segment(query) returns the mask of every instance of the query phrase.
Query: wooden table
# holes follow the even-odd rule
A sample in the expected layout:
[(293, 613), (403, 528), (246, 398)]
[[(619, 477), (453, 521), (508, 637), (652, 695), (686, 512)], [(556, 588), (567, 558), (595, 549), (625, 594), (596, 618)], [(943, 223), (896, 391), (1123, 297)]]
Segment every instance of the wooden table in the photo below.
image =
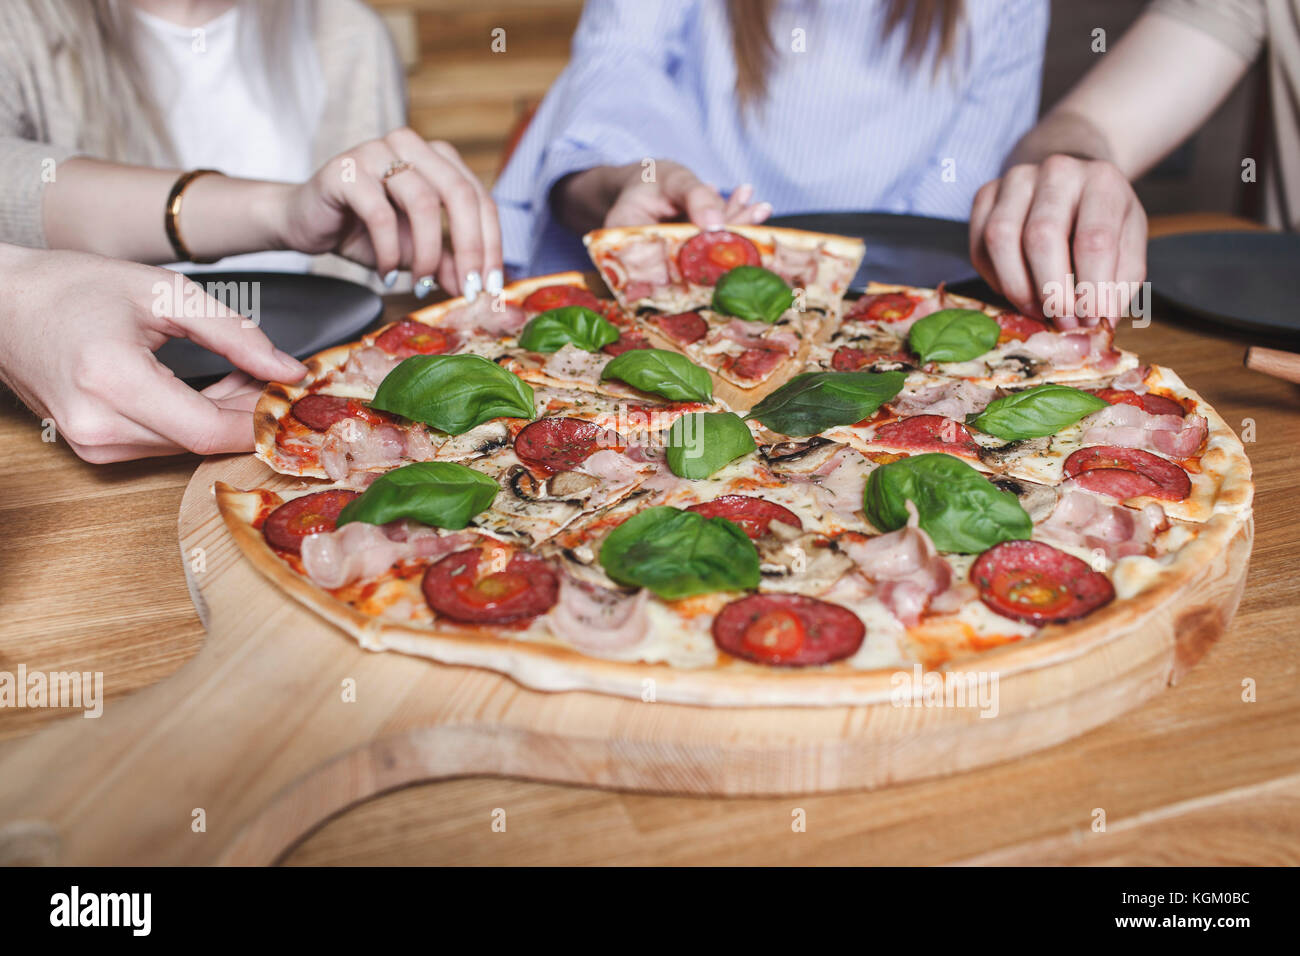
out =
[[(492, 778), (475, 778), (418, 786), (376, 798), (329, 822), (287, 855), (288, 863), (874, 863), (1023, 862), (1141, 864), (1300, 863), (1300, 578), (1295, 573), (1300, 503), (1300, 388), (1241, 368), (1247, 337), (1157, 317), (1148, 329), (1121, 328), (1120, 344), (1175, 368), (1241, 432), (1253, 421), (1255, 441), (1247, 446), (1258, 482), (1255, 553), (1241, 609), (1230, 632), (1178, 686), (1098, 731), (1035, 756), (962, 775), (872, 793), (732, 800), (636, 795)], [(103, 670), (110, 699), (163, 679), (194, 654), (204, 637), (187, 592), (176, 543), (176, 516), (184, 486), (198, 463), (192, 456), (111, 466), (85, 466), (61, 444), (42, 443), (39, 423), (9, 398), (0, 410), (0, 488), (0, 549), (0, 671)], [(73, 719), (54, 710), (0, 710), (0, 739), (30, 732), (44, 720)], [(1153, 222), (1153, 233), (1250, 226), (1214, 216), (1182, 216)], [(507, 811), (508, 832), (493, 832), (493, 810)], [(806, 811), (807, 832), (792, 832), (792, 811)], [(390, 317), (410, 308), (410, 299), (390, 302)], [(1105, 833), (1092, 829), (1098, 808), (1106, 813)], [(1253, 683), (1255, 701), (1243, 701), (1244, 683)]]

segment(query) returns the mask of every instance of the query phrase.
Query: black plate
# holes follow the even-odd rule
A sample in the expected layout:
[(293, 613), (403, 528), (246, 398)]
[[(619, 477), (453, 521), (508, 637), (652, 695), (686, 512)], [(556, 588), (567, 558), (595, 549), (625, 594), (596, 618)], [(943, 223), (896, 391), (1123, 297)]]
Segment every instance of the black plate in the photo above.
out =
[(1153, 292), (1179, 308), (1201, 317), (1230, 325), (1292, 335), (1300, 331), (1300, 310), (1297, 306), (1297, 291), (1300, 287), (1300, 234), (1238, 231), (1179, 234), (1152, 239), (1148, 247), (1148, 275)]
[(851, 212), (826, 212), (778, 216), (769, 219), (766, 224), (861, 238), (866, 242), (865, 257), (851, 288), (862, 289), (868, 280), (932, 288), (942, 282), (955, 283), (975, 278), (977, 273), (970, 263), (968, 245), (968, 226), (965, 222), (902, 214)]
[[(383, 312), (382, 298), (363, 286), (342, 279), (307, 274), (260, 272), (205, 272), (190, 276), (214, 297), (246, 315), (255, 310), (261, 328), (278, 348), (300, 359), (355, 338)], [(156, 353), (160, 361), (180, 378), (189, 381), (212, 379), (234, 370), (226, 359), (187, 340), (177, 339), (164, 344)]]

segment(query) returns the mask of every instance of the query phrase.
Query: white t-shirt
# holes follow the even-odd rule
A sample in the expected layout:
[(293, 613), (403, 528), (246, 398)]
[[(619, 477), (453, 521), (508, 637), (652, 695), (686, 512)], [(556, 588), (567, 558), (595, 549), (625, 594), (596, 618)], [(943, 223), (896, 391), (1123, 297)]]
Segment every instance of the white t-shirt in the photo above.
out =
[[(313, 174), (311, 137), (285, 123), (272, 104), (253, 87), (238, 51), (240, 9), (236, 7), (198, 28), (180, 26), (137, 9), (134, 14), (141, 29), (137, 40), (143, 73), (159, 106), (182, 169), (213, 168), (232, 176), (284, 182), (304, 182)], [(289, 272), (306, 272), (312, 257), (296, 252), (263, 252), (229, 257), (214, 266), (174, 265), (185, 272), (244, 269)], [(318, 81), (304, 84), (318, 101), (308, 105), (308, 116), (317, 118), (324, 84), (313, 53), (310, 64)]]

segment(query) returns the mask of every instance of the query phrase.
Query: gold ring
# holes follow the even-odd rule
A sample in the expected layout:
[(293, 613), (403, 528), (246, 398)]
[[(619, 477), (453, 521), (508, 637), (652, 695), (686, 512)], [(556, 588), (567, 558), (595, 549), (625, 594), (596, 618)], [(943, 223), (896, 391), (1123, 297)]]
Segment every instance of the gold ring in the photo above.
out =
[(385, 182), (392, 177), (413, 167), (409, 161), (399, 159), (391, 162), (381, 178), (381, 182)]

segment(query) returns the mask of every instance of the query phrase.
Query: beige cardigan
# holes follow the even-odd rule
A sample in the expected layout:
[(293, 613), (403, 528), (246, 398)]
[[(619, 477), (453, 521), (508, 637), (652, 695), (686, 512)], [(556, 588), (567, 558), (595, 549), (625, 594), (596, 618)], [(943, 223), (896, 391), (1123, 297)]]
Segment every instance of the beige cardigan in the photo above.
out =
[[(0, 241), (43, 248), (42, 196), (48, 170), (70, 156), (86, 155), (78, 133), (87, 126), (81, 92), (73, 72), (44, 37), (24, 5), (0, 2)], [(360, 0), (316, 0), (314, 38), (325, 83), (325, 105), (313, 146), (313, 158), (318, 167), (333, 155), (404, 124), (406, 111), (405, 79), (389, 33), (380, 18)], [(337, 259), (323, 271), (339, 272)]]

